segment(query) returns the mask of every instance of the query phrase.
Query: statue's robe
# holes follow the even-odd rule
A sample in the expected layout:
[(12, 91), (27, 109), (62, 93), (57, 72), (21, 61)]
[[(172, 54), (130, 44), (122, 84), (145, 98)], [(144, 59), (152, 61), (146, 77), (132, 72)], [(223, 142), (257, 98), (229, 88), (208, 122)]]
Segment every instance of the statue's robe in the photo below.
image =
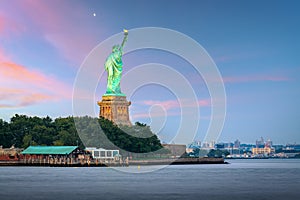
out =
[(120, 83), (122, 71), (123, 64), (122, 61), (122, 52), (121, 50), (117, 50), (119, 51), (112, 52), (107, 59), (105, 63), (105, 68), (108, 74), (107, 83), (107, 89), (106, 94), (121, 94)]

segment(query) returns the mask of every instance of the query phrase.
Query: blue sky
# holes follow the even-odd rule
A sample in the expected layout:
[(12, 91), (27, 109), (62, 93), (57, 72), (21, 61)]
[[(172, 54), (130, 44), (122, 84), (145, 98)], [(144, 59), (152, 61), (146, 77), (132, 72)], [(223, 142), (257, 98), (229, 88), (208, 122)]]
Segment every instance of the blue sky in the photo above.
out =
[[(226, 120), (219, 141), (232, 141), (239, 138), (242, 142), (253, 143), (262, 136), (266, 139), (270, 138), (276, 143), (289, 143), (300, 142), (300, 108), (298, 101), (300, 94), (299, 86), (300, 80), (300, 27), (300, 3), (296, 1), (165, 1), (110, 1), (75, 0), (53, 1), (48, 0), (34, 1), (8, 1), (0, 0), (0, 117), (8, 121), (15, 113), (31, 115), (56, 117), (72, 115), (72, 94), (74, 81), (81, 64), (90, 51), (101, 42), (125, 28), (130, 29), (145, 27), (161, 27), (175, 30), (187, 35), (204, 47), (216, 64), (223, 78), (227, 99), (227, 111)], [(130, 111), (132, 120), (150, 123), (151, 120), (142, 113), (148, 113), (152, 102), (167, 107), (167, 122), (162, 131), (166, 133), (175, 131), (179, 120), (178, 109), (175, 96), (165, 88), (156, 85), (150, 85), (139, 89), (130, 99), (133, 103)], [(202, 78), (195, 73), (189, 63), (170, 53), (154, 50), (143, 50), (124, 55), (124, 74), (138, 65), (153, 62), (165, 64), (177, 70), (186, 77), (189, 78), (199, 100), (205, 102), (210, 97)], [(205, 104), (199, 106), (203, 116), (196, 138), (201, 141), (209, 123), (210, 107)], [(100, 99), (105, 90), (105, 75), (101, 80), (96, 92)]]

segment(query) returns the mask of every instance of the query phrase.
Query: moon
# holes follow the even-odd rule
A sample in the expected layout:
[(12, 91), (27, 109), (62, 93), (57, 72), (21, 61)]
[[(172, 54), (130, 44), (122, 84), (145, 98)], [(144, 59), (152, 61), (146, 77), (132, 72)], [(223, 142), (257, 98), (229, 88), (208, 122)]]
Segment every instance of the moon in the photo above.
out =
[(96, 15), (96, 13), (93, 13), (94, 18)]

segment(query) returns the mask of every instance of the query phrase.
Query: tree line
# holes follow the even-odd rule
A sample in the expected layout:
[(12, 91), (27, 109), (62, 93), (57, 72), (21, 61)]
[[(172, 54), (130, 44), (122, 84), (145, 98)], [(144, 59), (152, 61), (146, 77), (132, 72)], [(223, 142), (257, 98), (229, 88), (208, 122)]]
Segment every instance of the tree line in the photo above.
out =
[(53, 120), (48, 116), (43, 118), (37, 117), (31, 117), (24, 115), (19, 115), (17, 114), (11, 118), (9, 123), (0, 118), (0, 144), (5, 148), (11, 147), (13, 145), (19, 148), (25, 148), (31, 145), (43, 145), (47, 146), (52, 145), (60, 146), (63, 145), (74, 146), (78, 144), (83, 145), (77, 133), (74, 125), (74, 121), (72, 117), (60, 118)]
[(60, 146), (64, 145), (68, 146), (93, 147), (109, 149), (118, 149), (122, 152), (144, 153), (153, 152), (162, 149), (162, 145), (156, 135), (151, 131), (150, 127), (145, 124), (137, 122), (132, 126), (118, 126), (106, 119), (102, 118), (93, 118), (88, 116), (80, 117), (68, 117), (52, 119), (49, 116), (43, 117), (20, 115), (17, 114), (11, 118), (9, 123), (1, 119), (0, 120), (0, 145), (4, 148), (8, 148), (13, 145), (20, 148), (26, 148), (31, 145)]

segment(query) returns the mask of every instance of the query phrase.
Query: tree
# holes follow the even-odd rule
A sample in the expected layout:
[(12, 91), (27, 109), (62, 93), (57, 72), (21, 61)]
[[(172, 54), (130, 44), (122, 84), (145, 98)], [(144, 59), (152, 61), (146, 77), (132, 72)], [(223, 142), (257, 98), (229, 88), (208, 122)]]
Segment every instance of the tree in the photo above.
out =
[(121, 126), (119, 127), (108, 120), (103, 118), (99, 118), (99, 123), (103, 131), (106, 136), (115, 146), (120, 148), (120, 150), (124, 150), (128, 152), (139, 153), (147, 153), (151, 152), (156, 151), (162, 148), (162, 146), (159, 140), (156, 135), (151, 132), (150, 127), (144, 124), (138, 122), (133, 126)]
[(0, 145), (1, 145), (5, 148), (7, 148), (11, 146), (15, 142), (14, 138), (16, 138), (11, 134), (10, 130), (9, 123), (6, 122), (1, 119), (0, 120)]
[[(165, 152), (159, 140), (156, 135), (152, 133), (150, 127), (145, 124), (137, 122), (134, 126), (118, 126), (109, 120), (102, 118), (94, 118), (86, 116), (82, 117), (74, 117), (58, 118), (53, 121), (49, 116), (44, 118), (36, 117), (29, 117), (25, 115), (19, 115), (17, 114), (11, 118), (10, 123), (0, 120), (0, 144), (4, 147), (10, 147), (13, 143), (17, 147), (21, 147), (25, 148), (31, 145), (78, 145), (84, 149), (84, 145), (88, 147), (99, 147), (107, 149), (118, 149), (124, 153), (146, 153), (158, 151)], [(81, 134), (79, 138), (78, 132)]]
[(209, 157), (213, 157), (218, 158), (225, 157), (230, 154), (229, 153), (227, 150), (222, 150), (218, 149), (216, 150), (212, 149), (207, 155)]

